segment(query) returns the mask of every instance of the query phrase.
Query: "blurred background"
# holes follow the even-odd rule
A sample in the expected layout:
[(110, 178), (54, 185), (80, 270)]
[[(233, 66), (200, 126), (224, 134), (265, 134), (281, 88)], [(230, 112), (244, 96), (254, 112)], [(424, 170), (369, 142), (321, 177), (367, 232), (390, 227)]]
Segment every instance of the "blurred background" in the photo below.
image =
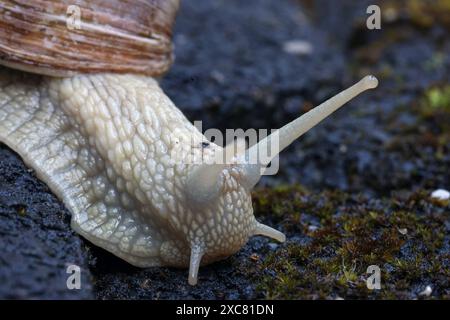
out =
[[(450, 0), (427, 1), (239, 0), (189, 0), (182, 3), (174, 34), (176, 62), (162, 81), (162, 88), (191, 121), (203, 120), (203, 128), (278, 128), (357, 81), (366, 74), (374, 74), (380, 81), (379, 87), (360, 96), (312, 130), (280, 155), (280, 174), (263, 178), (254, 195), (254, 207), (257, 218), (287, 233), (288, 243), (280, 245), (259, 237), (254, 238), (236, 255), (224, 261), (200, 269), (199, 285), (193, 288), (187, 285), (187, 271), (167, 268), (137, 269), (83, 240), (70, 230), (68, 210), (22, 164), (20, 158), (4, 146), (0, 147), (2, 189), (13, 191), (16, 197), (0, 207), (0, 232), (7, 243), (22, 243), (0, 253), (3, 266), (0, 270), (0, 297), (23, 298), (174, 299), (181, 298), (224, 299), (248, 298), (275, 299), (336, 299), (341, 298), (384, 299), (449, 298), (450, 230), (449, 200), (431, 198), (433, 190), (450, 188)], [(83, 272), (83, 290), (67, 291), (64, 265), (69, 261), (81, 265)], [(381, 290), (369, 290), (366, 285), (368, 265), (381, 267), (383, 280)], [(366, 25), (368, 5), (378, 5), (381, 10), (381, 30), (369, 30)], [(25, 216), (15, 215), (24, 208), (31, 214)]]

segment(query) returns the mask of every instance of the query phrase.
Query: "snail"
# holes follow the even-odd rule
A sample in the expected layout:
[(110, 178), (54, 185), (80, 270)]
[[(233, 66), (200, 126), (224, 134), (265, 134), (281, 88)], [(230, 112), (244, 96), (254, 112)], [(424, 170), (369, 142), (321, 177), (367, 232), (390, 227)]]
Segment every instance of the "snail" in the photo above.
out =
[[(235, 253), (254, 235), (263, 235), (284, 243), (285, 234), (257, 221), (253, 214), (251, 192), (270, 162), (277, 154), (326, 117), (363, 91), (377, 87), (376, 77), (369, 76), (281, 128), (252, 146), (234, 154), (230, 161), (218, 163), (211, 160), (226, 153), (228, 149), (207, 140), (162, 91), (156, 79), (168, 70), (173, 60), (171, 36), (179, 1), (171, 0), (78, 0), (73, 2), (80, 10), (80, 28), (69, 28), (66, 24), (68, 1), (15, 1), (1, 0), (0, 55), (0, 134), (0, 140), (20, 155), (23, 160), (62, 201), (71, 213), (71, 227), (83, 237), (135, 266), (142, 267), (162, 266), (189, 267), (188, 281), (192, 286), (197, 283), (199, 266), (223, 259)], [(267, 159), (259, 159), (260, 150), (266, 149), (276, 137), (279, 149)]]

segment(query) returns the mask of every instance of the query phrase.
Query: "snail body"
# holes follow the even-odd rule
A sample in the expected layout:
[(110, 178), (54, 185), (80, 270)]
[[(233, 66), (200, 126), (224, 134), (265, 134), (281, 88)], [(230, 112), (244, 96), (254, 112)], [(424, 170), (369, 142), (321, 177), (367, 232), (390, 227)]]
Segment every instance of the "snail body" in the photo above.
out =
[[(150, 61), (146, 67), (131, 63), (118, 63), (112, 68), (97, 55), (89, 68), (58, 64), (58, 52), (43, 54), (39, 49), (33, 59), (31, 47), (20, 54), (13, 49), (12, 40), (4, 31), (0, 37), (0, 63), (7, 66), (0, 69), (0, 140), (17, 152), (23, 159), (64, 203), (72, 215), (71, 227), (88, 240), (136, 266), (142, 267), (161, 266), (189, 267), (189, 284), (196, 285), (199, 266), (223, 259), (235, 253), (254, 235), (264, 235), (283, 242), (285, 238), (284, 234), (258, 222), (253, 215), (251, 191), (271, 159), (258, 160), (259, 151), (275, 137), (279, 140), (279, 152), (319, 122), (356, 95), (377, 85), (377, 80), (370, 76), (281, 128), (277, 133), (266, 138), (224, 163), (215, 163), (216, 156), (226, 154), (226, 149), (207, 140), (162, 91), (154, 78), (166, 70), (171, 61), (171, 46), (165, 39), (149, 47), (160, 55), (158, 62)], [(170, 37), (178, 1), (148, 1), (152, 39), (161, 39)], [(60, 31), (55, 40), (73, 37), (72, 31), (55, 28), (52, 32)], [(105, 1), (78, 2), (88, 11)], [(108, 30), (108, 36), (112, 36), (110, 25), (97, 17), (93, 21), (105, 24), (101, 29)], [(1, 11), (11, 10), (10, 1), (0, 1)], [(43, 7), (33, 12), (40, 20), (44, 19)], [(27, 10), (35, 1), (28, 1)], [(114, 32), (123, 37), (123, 32)], [(23, 71), (38, 73), (34, 75)]]

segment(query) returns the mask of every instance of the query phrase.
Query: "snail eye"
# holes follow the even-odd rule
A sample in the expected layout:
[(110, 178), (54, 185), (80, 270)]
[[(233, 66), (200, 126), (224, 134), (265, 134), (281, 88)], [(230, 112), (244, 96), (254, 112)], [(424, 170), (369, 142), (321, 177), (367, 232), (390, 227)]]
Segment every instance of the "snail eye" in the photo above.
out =
[(202, 148), (205, 148), (209, 146), (211, 144), (208, 142), (202, 142), (201, 145)]

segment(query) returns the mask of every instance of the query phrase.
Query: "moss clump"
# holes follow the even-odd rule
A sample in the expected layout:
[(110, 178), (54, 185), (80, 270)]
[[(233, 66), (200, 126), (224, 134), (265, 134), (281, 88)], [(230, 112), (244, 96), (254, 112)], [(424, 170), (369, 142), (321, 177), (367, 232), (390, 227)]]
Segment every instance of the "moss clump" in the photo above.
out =
[[(307, 189), (299, 185), (281, 185), (270, 189), (260, 189), (253, 193), (254, 210), (259, 214), (276, 220), (280, 220), (284, 229), (292, 231), (303, 231), (307, 230), (307, 226), (301, 221), (302, 213), (313, 214), (317, 218), (317, 222), (323, 223), (331, 218), (336, 209), (336, 204), (345, 203), (348, 196), (340, 191), (330, 191), (317, 195), (311, 195)], [(313, 201), (305, 201), (311, 199), (311, 197), (315, 197)], [(291, 214), (286, 215), (287, 211)]]
[[(275, 251), (267, 252), (266, 256), (258, 260), (256, 269), (251, 271), (258, 283), (257, 289), (261, 297), (272, 299), (359, 298), (415, 298), (429, 284), (433, 289), (432, 297), (449, 298), (450, 276), (449, 270), (450, 240), (446, 227), (450, 217), (450, 211), (448, 206), (443, 207), (430, 199), (428, 190), (381, 200), (370, 200), (360, 196), (353, 196), (340, 192), (325, 192), (318, 194), (313, 194), (299, 186), (288, 187), (284, 186), (274, 190), (260, 189), (255, 192), (255, 215), (262, 220), (268, 220), (272, 212), (271, 220), (287, 233), (288, 242)], [(366, 285), (367, 269), (371, 265), (378, 265), (381, 270), (381, 290), (369, 290)]]
[(421, 104), (421, 109), (424, 114), (428, 115), (432, 114), (436, 112), (450, 112), (450, 84), (442, 87), (434, 87), (425, 92), (423, 100)]
[(418, 25), (427, 28), (431, 27), (437, 23), (441, 24), (447, 28), (450, 28), (450, 2), (447, 0), (426, 0), (428, 1), (420, 0), (408, 0), (405, 7), (407, 12), (411, 18), (412, 21)]
[(387, 19), (394, 22), (401, 18), (406, 18), (419, 28), (430, 28), (437, 24), (439, 24), (446, 28), (450, 28), (450, 2), (446, 0), (389, 0), (382, 3), (382, 11)]

